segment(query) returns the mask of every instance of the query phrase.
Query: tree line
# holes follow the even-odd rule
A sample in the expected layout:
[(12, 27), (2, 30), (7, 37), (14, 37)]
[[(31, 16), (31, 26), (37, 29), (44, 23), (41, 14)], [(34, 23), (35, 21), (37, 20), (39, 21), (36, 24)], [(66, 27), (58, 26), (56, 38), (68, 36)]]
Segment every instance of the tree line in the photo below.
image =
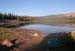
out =
[(16, 15), (9, 13), (0, 13), (0, 20), (12, 20), (17, 19)]
[(0, 21), (10, 20), (14, 20), (25, 21), (31, 21), (33, 19), (29, 16), (20, 16), (9, 13), (0, 13)]

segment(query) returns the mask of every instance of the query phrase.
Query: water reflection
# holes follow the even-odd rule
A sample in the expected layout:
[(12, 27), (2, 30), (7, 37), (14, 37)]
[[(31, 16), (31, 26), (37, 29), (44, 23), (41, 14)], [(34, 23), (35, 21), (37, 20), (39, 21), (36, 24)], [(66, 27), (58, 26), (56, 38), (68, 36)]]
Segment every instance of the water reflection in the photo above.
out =
[(47, 34), (51, 33), (62, 32), (66, 31), (67, 32), (75, 30), (75, 28), (69, 27), (57, 26), (52, 26), (40, 24), (31, 24), (33, 25), (29, 25), (21, 27), (21, 28), (32, 29), (40, 31), (43, 33), (47, 33)]

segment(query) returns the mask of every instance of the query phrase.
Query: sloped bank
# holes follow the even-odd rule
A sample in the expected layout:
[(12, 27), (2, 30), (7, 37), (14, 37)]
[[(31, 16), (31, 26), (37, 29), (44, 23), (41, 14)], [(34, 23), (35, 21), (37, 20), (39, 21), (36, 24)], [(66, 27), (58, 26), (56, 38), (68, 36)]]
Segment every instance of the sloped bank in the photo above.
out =
[[(24, 29), (14, 28), (9, 29), (8, 27), (8, 29), (4, 28), (0, 29), (0, 36), (3, 35), (4, 37), (4, 34), (10, 34), (5, 36), (6, 38), (1, 39), (0, 44), (0, 50), (3, 51), (66, 51), (66, 50), (70, 51), (74, 51), (75, 50), (73, 44), (74, 46), (74, 37), (73, 39), (74, 35), (73, 37), (74, 33), (71, 34), (71, 32), (68, 33), (64, 32), (57, 33), (47, 34), (48, 35), (44, 34), (41, 34), (41, 32), (33, 30)], [(11, 35), (13, 36), (8, 36)]]
[[(3, 33), (3, 36), (5, 36), (6, 38), (3, 37), (3, 38), (1, 38), (1, 42), (0, 42), (1, 45), (0, 46), (1, 48), (0, 49), (4, 51), (6, 50), (6, 51), (9, 51), (12, 50), (14, 51), (17, 50), (17, 51), (23, 51), (23, 50), (26, 50), (31, 47), (32, 48), (34, 46), (38, 44), (41, 43), (42, 39), (44, 38), (44, 35), (41, 34), (39, 31), (34, 31), (34, 30), (27, 30), (27, 29), (15, 29), (15, 28), (10, 29), (8, 28), (8, 29), (2, 28), (1, 31), (3, 31), (3, 32), (0, 33)], [(4, 34), (6, 34), (6, 31), (7, 33), (12, 32), (9, 35), (6, 35), (6, 36)], [(2, 45), (4, 42), (6, 43), (6, 42), (11, 42), (4, 45)], [(12, 46), (8, 47), (7, 44), (9, 45), (11, 43), (11, 44), (14, 44)], [(12, 41), (16, 39), (15, 44)], [(11, 37), (9, 35), (12, 35), (13, 37)], [(4, 31), (3, 30), (5, 30), (5, 33), (3, 33)], [(5, 50), (2, 49), (5, 49)], [(0, 35), (0, 36), (2, 36)], [(15, 46), (15, 45), (17, 45)], [(14, 34), (14, 35), (13, 35)], [(9, 36), (9, 37), (8, 36)], [(17, 47), (16, 46), (17, 46)]]

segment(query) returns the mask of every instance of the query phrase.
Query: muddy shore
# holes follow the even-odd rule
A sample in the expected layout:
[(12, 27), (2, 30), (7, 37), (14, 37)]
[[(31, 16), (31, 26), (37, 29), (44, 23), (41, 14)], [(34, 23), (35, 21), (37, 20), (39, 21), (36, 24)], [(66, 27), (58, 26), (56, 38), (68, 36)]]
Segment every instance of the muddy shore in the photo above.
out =
[[(35, 30), (28, 30), (28, 29), (19, 29), (19, 28), (16, 28), (16, 29), (15, 28), (11, 28), (11, 29), (8, 28), (7, 30), (7, 32), (11, 32), (12, 33), (13, 32), (13, 34), (16, 34), (12, 38), (9, 39), (9, 38), (7, 42), (9, 42), (13, 44), (13, 46), (8, 47), (6, 45), (4, 46), (1, 44), (5, 40), (0, 41), (0, 49), (1, 49), (1, 51), (66, 51), (67, 49), (68, 51), (74, 51), (75, 50), (75, 47), (74, 47), (74, 40), (72, 38), (70, 34), (71, 34), (71, 32), (67, 33), (66, 32), (54, 33), (54, 34), (49, 34), (49, 35), (43, 34), (41, 32), (38, 31), (35, 31)], [(49, 41), (49, 39), (58, 39), (58, 40), (62, 40), (64, 42), (64, 44), (62, 44), (62, 46), (60, 44), (57, 46), (55, 47), (51, 47), (50, 44), (48, 45), (47, 42)], [(13, 40), (15, 40), (14, 43), (13, 43)], [(45, 45), (46, 43), (47, 45)], [(45, 46), (43, 46), (44, 44)], [(5, 39), (6, 40), (6, 39)], [(16, 39), (16, 40), (15, 39)]]

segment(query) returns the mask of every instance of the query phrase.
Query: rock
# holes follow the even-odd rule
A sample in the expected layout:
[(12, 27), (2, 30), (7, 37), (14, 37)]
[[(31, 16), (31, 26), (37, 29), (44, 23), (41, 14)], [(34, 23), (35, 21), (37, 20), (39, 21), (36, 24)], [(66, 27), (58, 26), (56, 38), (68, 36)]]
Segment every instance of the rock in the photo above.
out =
[(72, 31), (71, 34), (71, 39), (72, 37), (74, 41), (75, 39), (75, 31)]
[(9, 47), (13, 46), (13, 42), (12, 44), (9, 40), (4, 40), (2, 43), (2, 45), (4, 45), (8, 47)]
[(34, 33), (34, 35), (32, 36), (38, 37), (39, 36), (38, 33)]
[(44, 38), (41, 44), (43, 45), (40, 45), (44, 48), (48, 49), (53, 48), (57, 48), (65, 46), (71, 42), (70, 37), (70, 33), (60, 32), (62, 33), (54, 33), (50, 34), (46, 37)]

